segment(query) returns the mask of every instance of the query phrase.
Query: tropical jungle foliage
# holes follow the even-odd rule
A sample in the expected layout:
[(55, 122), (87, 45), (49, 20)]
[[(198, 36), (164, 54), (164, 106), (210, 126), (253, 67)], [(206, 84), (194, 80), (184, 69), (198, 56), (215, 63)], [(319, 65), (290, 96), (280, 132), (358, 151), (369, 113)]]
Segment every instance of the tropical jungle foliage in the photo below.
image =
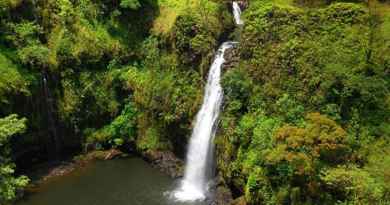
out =
[(388, 1), (274, 0), (260, 0), (242, 1), (244, 26), (235, 28), (231, 11), (231, 1), (220, 0), (0, 0), (0, 204), (10, 204), (19, 196), (29, 180), (20, 174), (30, 170), (33, 164), (56, 160), (91, 149), (129, 148), (141, 154), (157, 151), (171, 151), (180, 157), (184, 156), (186, 143), (191, 133), (192, 123), (202, 101), (204, 82), (216, 49), (223, 40), (232, 39), (241, 42), (231, 55), (234, 59), (224, 71), (223, 86), (225, 94), (224, 107), (216, 139), (217, 151), (217, 167), (221, 183), (232, 191), (237, 203), (258, 204), (390, 204), (390, 97), (389, 93), (390, 53), (390, 5)]
[(244, 15), (245, 25), (240, 36), (239, 61), (235, 67), (226, 72), (223, 82), (227, 100), (223, 115), (221, 133), (217, 139), (219, 168), (227, 185), (234, 188), (237, 196), (243, 195), (243, 199), (249, 204), (388, 204), (390, 200), (389, 195), (389, 104), (389, 74), (388, 53), (390, 46), (388, 5), (372, 1), (359, 3), (321, 2), (314, 6), (312, 2), (252, 1)]

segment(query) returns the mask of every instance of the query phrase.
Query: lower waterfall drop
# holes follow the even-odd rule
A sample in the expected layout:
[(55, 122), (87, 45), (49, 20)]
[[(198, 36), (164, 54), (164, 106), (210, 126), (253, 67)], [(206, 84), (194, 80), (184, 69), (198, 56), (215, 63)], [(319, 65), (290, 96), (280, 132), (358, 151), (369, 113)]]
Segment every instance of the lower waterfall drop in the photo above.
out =
[(204, 100), (201, 108), (197, 115), (195, 124), (189, 144), (189, 148), (187, 154), (187, 158), (184, 178), (181, 182), (181, 184), (178, 190), (174, 192), (175, 198), (180, 201), (186, 201), (205, 200), (211, 175), (212, 167), (207, 166), (212, 159), (212, 145), (217, 127), (217, 122), (220, 110), (222, 104), (223, 92), (220, 82), (222, 65), (225, 61), (224, 56), (226, 50), (232, 47), (237, 42), (224, 42), (218, 50), (218, 51), (214, 61), (210, 69), (206, 86)]

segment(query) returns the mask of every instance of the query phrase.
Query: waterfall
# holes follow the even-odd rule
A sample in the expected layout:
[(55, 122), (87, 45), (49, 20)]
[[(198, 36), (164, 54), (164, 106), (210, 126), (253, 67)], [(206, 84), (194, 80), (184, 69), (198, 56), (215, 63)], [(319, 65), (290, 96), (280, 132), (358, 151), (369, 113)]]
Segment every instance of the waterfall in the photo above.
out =
[(53, 159), (57, 160), (59, 156), (60, 152), (61, 143), (58, 134), (57, 136), (57, 131), (56, 124), (54, 116), (54, 110), (53, 101), (49, 87), (48, 82), (48, 75), (46, 71), (42, 73), (43, 88), (43, 92), (45, 101), (45, 107), (47, 114), (48, 130), (50, 137), (51, 143), (48, 143), (49, 158), (53, 157)]
[(211, 150), (214, 136), (215, 136), (217, 122), (220, 111), (221, 103), (222, 105), (223, 91), (220, 84), (221, 72), (221, 68), (225, 60), (224, 58), (224, 54), (227, 49), (232, 47), (235, 43), (233, 42), (226, 42), (221, 45), (218, 51), (214, 61), (210, 69), (207, 82), (205, 89), (204, 100), (201, 108), (197, 115), (195, 124), (189, 144), (189, 148), (187, 154), (186, 168), (184, 178), (181, 183), (181, 187), (174, 194), (175, 198), (181, 201), (187, 201), (202, 200), (206, 198), (206, 192), (207, 192), (211, 169), (208, 162), (212, 161), (212, 154), (213, 150)]
[(234, 19), (237, 25), (243, 25), (243, 21), (241, 19), (241, 9), (238, 3), (234, 1), (232, 4), (233, 8), (233, 13)]
[[(218, 120), (223, 98), (223, 90), (220, 83), (221, 75), (221, 69), (225, 61), (224, 56), (226, 50), (233, 47), (238, 42), (232, 42), (228, 41), (223, 43), (218, 50), (214, 60), (210, 68), (204, 95), (203, 103), (200, 110), (197, 114), (195, 123), (191, 138), (190, 138), (188, 150), (186, 158), (186, 164), (184, 176), (179, 187), (173, 194), (174, 198), (179, 201), (189, 201), (202, 200), (206, 199), (213, 171), (213, 165), (212, 167), (214, 148), (213, 143), (217, 128)], [(243, 23), (240, 18), (241, 12), (240, 8), (236, 2), (233, 2), (233, 6), (234, 16), (237, 24), (241, 24)]]

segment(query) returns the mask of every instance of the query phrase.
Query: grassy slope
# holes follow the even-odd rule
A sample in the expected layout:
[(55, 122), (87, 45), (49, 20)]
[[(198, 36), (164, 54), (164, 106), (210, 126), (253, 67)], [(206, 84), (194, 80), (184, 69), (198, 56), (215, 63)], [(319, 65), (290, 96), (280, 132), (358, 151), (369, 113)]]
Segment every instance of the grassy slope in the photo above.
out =
[(195, 10), (201, 6), (202, 6), (202, 3), (205, 3), (207, 8), (215, 9), (216, 4), (209, 1), (187, 0), (158, 0), (159, 11), (159, 15), (157, 17), (154, 21), (152, 29), (152, 34), (168, 34), (173, 27), (177, 17), (184, 13), (188, 11)]
[(187, 3), (187, 0), (159, 0), (158, 2), (160, 14), (159, 15), (153, 23), (152, 32), (156, 34), (162, 33), (165, 34), (169, 32), (173, 26), (175, 22), (177, 16), (182, 12), (183, 12), (186, 7)]

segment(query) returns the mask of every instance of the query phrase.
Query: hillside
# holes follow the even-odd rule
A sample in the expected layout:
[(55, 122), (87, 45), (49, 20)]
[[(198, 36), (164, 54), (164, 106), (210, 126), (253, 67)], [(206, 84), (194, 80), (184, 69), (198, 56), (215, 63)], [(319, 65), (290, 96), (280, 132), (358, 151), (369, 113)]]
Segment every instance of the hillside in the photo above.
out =
[(229, 50), (222, 76), (224, 99), (218, 130), (215, 139), (216, 148), (217, 190), (230, 196), (222, 203), (241, 204), (357, 204), (390, 204), (390, 2), (385, 1), (275, 0), (261, 0), (241, 1), (243, 26), (234, 26), (230, 1), (218, 0), (34, 0), (0, 0), (0, 204), (10, 204), (18, 198), (18, 194), (28, 183), (28, 179), (20, 174), (29, 172), (34, 165), (51, 161), (58, 161), (94, 150), (107, 150), (113, 148), (147, 157), (168, 154), (184, 160), (195, 117), (202, 103), (208, 70), (219, 46), (225, 40), (239, 41), (237, 48)]

